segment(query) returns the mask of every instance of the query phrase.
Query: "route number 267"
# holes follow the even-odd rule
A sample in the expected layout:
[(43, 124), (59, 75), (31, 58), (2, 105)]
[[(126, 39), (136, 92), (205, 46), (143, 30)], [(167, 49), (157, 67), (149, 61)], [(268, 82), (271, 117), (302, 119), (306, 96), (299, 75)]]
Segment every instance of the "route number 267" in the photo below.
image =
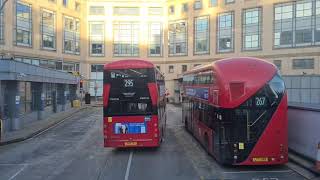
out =
[(256, 106), (264, 106), (265, 104), (265, 99), (267, 98), (263, 97), (257, 97), (255, 98), (256, 102)]

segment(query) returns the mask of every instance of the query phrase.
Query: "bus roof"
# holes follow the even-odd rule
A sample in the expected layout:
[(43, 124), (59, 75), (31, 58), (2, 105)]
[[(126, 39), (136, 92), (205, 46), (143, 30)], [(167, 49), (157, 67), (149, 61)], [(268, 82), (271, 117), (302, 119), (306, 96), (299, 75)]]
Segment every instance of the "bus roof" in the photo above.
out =
[(125, 60), (120, 60), (108, 63), (104, 65), (104, 69), (120, 69), (137, 68), (153, 68), (155, 67), (154, 64), (147, 60), (139, 59), (123, 59)]
[(204, 71), (218, 68), (218, 69), (222, 68), (223, 69), (230, 67), (230, 64), (232, 67), (236, 67), (241, 66), (244, 64), (246, 64), (254, 62), (261, 64), (259, 65), (263, 64), (268, 65), (266, 64), (273, 66), (272, 70), (277, 68), (271, 63), (265, 60), (252, 57), (236, 57), (234, 58), (228, 58), (214, 61), (211, 63), (197, 67), (184, 73), (183, 75), (192, 74), (202, 72)]

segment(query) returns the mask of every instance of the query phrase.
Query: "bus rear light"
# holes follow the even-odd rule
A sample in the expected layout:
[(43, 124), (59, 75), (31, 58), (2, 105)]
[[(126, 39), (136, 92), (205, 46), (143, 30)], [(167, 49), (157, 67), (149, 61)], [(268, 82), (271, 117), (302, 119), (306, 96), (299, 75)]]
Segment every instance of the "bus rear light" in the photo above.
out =
[(108, 100), (110, 92), (110, 86), (111, 88), (110, 84), (105, 84), (103, 90), (103, 106), (106, 107), (108, 106)]
[(236, 156), (234, 156), (235, 161), (237, 159), (239, 158)]
[(280, 153), (282, 154), (284, 152), (284, 148), (283, 144), (280, 144)]
[(155, 83), (148, 83), (148, 87), (151, 99), (152, 105), (155, 106), (157, 105), (157, 101), (159, 97), (158, 96), (158, 91), (157, 84)]
[(157, 123), (154, 123), (155, 128), (157, 125)]

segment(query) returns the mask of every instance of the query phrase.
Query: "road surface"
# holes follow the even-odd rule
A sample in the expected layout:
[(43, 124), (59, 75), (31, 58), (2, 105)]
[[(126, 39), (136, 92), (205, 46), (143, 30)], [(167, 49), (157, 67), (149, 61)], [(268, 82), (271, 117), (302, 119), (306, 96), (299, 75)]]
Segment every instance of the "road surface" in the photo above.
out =
[(215, 162), (213, 158), (204, 151), (196, 140), (195, 140), (185, 131), (181, 121), (181, 108), (171, 105), (167, 105), (167, 126), (165, 140), (160, 148), (136, 149), (121, 150), (103, 147), (102, 120), (102, 108), (89, 108), (80, 112), (51, 129), (31, 139), (22, 142), (0, 147), (0, 180), (41, 180), (45, 179), (52, 180), (143, 180), (193, 180), (202, 179), (213, 180), (217, 179), (262, 180), (280, 180), (284, 179), (293, 180), (300, 180), (304, 178), (294, 171), (290, 169), (287, 165), (268, 167), (231, 167), (221, 166)]

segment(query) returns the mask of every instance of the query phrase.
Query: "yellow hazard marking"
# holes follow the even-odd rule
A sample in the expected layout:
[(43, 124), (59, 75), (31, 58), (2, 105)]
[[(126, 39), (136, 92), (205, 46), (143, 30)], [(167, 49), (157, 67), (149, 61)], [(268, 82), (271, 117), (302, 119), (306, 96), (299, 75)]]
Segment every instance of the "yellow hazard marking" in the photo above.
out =
[(108, 117), (108, 122), (111, 123), (112, 121), (112, 117)]
[(243, 150), (244, 148), (244, 143), (239, 143), (238, 147), (239, 145), (239, 150)]
[(255, 157), (257, 158), (252, 158), (252, 161), (255, 162), (268, 162), (268, 158), (266, 157)]

